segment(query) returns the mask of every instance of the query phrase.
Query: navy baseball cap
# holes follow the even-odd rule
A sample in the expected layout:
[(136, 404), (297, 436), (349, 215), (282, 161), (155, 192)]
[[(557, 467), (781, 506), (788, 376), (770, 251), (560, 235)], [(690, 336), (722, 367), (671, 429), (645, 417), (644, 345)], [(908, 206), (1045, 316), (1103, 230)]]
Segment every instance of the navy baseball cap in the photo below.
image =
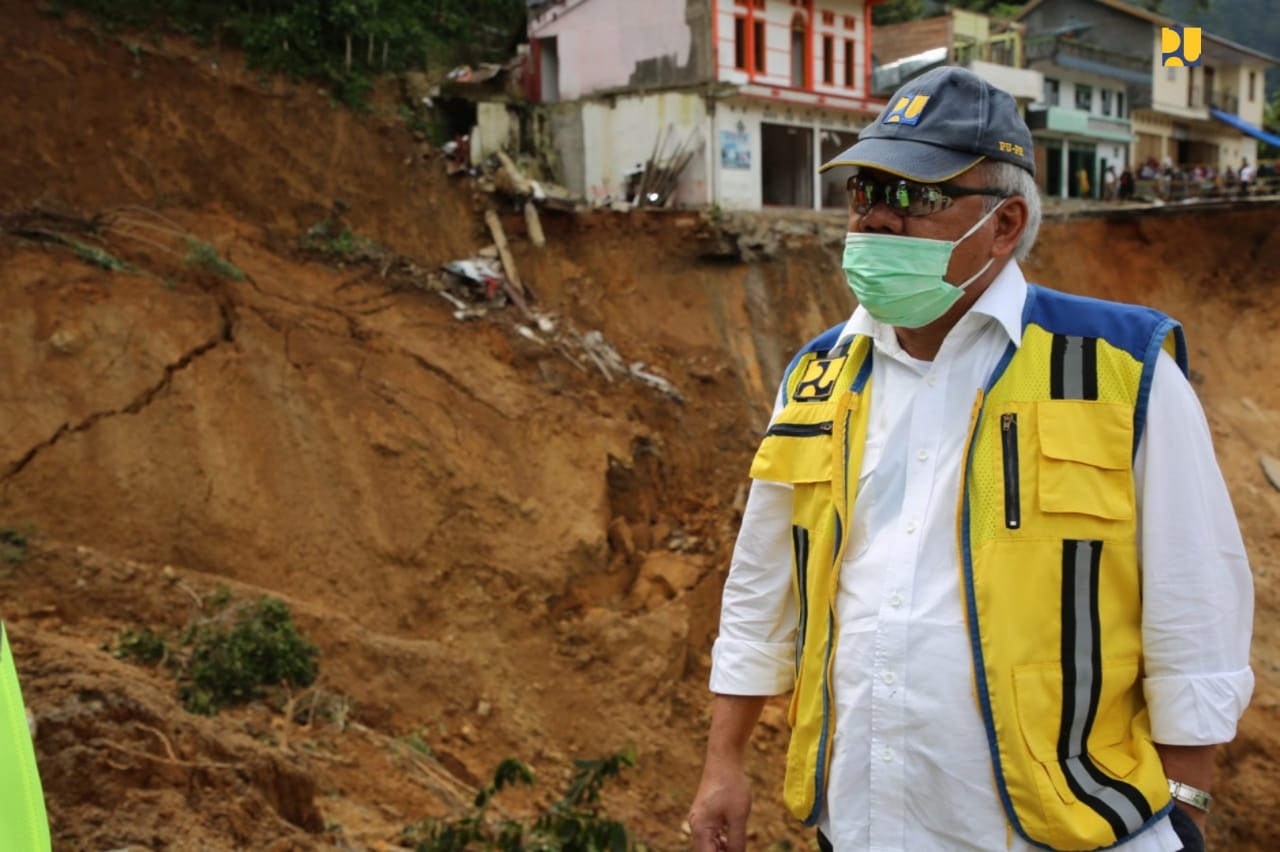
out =
[(892, 95), (885, 110), (859, 134), (857, 143), (821, 167), (820, 172), (843, 166), (872, 168), (915, 181), (930, 183), (950, 180), (986, 158), (1009, 162), (1036, 174), (1031, 133), (1013, 97), (963, 67), (944, 66), (930, 70), (903, 85)]

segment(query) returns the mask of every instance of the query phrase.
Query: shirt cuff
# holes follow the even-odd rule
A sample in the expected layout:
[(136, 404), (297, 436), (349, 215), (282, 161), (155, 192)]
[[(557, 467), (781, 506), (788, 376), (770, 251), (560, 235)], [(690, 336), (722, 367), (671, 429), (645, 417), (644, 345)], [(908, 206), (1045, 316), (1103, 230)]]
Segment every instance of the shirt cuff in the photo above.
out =
[(719, 637), (713, 645), (710, 690), (718, 694), (748, 696), (771, 696), (787, 692), (794, 684), (794, 643), (763, 643)]
[(1254, 675), (1250, 667), (1235, 672), (1195, 676), (1163, 676), (1146, 678), (1143, 683), (1144, 693), (1150, 712), (1153, 740), (1159, 744), (1195, 746), (1226, 743), (1234, 738), (1238, 721), (1247, 706), (1254, 687)]

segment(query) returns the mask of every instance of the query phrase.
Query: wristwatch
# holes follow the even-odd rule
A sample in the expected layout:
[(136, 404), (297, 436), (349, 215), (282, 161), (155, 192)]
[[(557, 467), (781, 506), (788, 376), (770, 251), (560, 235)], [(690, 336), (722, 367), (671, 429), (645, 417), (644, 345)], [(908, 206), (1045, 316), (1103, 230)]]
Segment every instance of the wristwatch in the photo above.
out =
[(1209, 810), (1212, 798), (1208, 792), (1179, 781), (1168, 779), (1169, 791), (1172, 798), (1205, 812)]

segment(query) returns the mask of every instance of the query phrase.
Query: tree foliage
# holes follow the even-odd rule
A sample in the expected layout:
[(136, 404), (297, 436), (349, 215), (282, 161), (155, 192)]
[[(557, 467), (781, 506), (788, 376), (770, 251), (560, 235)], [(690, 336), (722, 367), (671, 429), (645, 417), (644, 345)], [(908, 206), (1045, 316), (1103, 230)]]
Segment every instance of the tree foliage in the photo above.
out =
[(251, 65), (301, 78), (319, 79), (331, 84), (340, 98), (352, 104), (361, 102), (374, 74), (414, 69), (446, 68), (456, 64), (507, 59), (525, 34), (526, 8), (524, 0), (53, 0), (55, 8), (65, 4), (80, 7), (106, 26), (177, 31), (204, 41), (243, 48)]

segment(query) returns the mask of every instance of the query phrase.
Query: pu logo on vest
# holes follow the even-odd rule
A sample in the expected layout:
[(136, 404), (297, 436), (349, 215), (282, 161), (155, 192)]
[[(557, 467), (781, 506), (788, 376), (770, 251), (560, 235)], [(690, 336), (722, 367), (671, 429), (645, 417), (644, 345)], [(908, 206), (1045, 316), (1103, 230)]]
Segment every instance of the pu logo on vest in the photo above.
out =
[(889, 124), (899, 124), (913, 126), (919, 123), (921, 114), (925, 106), (930, 99), (929, 95), (916, 95), (912, 93), (907, 93), (900, 98), (886, 116), (882, 123)]
[(1163, 27), (1161, 32), (1162, 50), (1162, 67), (1192, 67), (1200, 65), (1202, 61), (1202, 42), (1201, 27)]
[(810, 362), (794, 392), (793, 399), (801, 402), (826, 400), (830, 398), (846, 358), (841, 357), (833, 359), (820, 359)]

